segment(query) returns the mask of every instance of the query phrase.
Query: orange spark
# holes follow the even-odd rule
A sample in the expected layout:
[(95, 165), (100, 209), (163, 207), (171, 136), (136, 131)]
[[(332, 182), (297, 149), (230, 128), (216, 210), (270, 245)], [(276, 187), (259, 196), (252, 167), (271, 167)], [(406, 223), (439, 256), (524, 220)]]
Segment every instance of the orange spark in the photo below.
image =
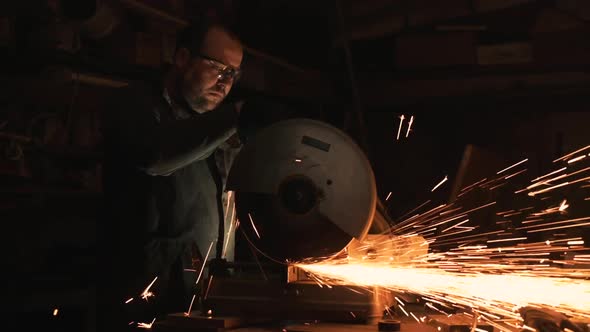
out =
[(231, 199), (233, 191), (228, 191), (227, 198), (227, 204), (224, 216), (227, 217), (229, 210)]
[(228, 245), (229, 245), (231, 234), (232, 229), (237, 220), (235, 221), (234, 222), (235, 210), (235, 203), (232, 209), (232, 214), (230, 218), (230, 226), (228, 230), (227, 236), (227, 240), (224, 247), (222, 257), (225, 257), (226, 255)]
[(508, 238), (504, 239), (488, 240), (487, 243), (505, 242), (512, 241), (522, 240), (526, 240), (528, 238), (526, 237), (518, 237), (516, 238)]
[(460, 190), (463, 191), (467, 190), (484, 182), (488, 179), (487, 178), (483, 178), (483, 179), (472, 184)]
[(544, 175), (536, 178), (532, 180), (531, 181), (531, 182), (535, 182), (546, 177), (550, 176), (565, 170), (567, 169), (567, 167), (563, 167), (563, 168), (557, 170)]
[(147, 324), (149, 323), (144, 323), (140, 322), (137, 327), (147, 329), (151, 329), (154, 322), (155, 322), (156, 318), (154, 318), (151, 323)]
[(53, 316), (57, 316), (59, 311), (58, 308), (55, 308), (53, 311)]
[(517, 172), (513, 174), (509, 175), (503, 178), (505, 179), (509, 179), (522, 173), (526, 171), (527, 171), (527, 169), (523, 169), (523, 170)]
[(210, 245), (204, 260), (202, 263), (202, 265), (199, 274), (195, 283), (196, 284), (198, 284), (202, 275), (203, 271), (207, 261), (213, 245), (215, 241), (212, 241)]
[(568, 164), (574, 163), (583, 159), (586, 158), (586, 155), (583, 155), (579, 156), (567, 161)]
[[(212, 274), (209, 278), (208, 285), (206, 289), (205, 296), (204, 294), (204, 299), (207, 299), (208, 295), (212, 282), (214, 276)], [(209, 311), (210, 313), (210, 310)]]
[(582, 240), (575, 240), (573, 241), (569, 241), (568, 240), (567, 245), (584, 245), (584, 241)]
[(150, 293), (150, 289), (155, 282), (158, 278), (157, 275), (153, 280), (145, 289), (140, 296), (141, 296), (141, 298), (147, 301), (148, 298), (154, 296), (154, 295), (151, 291)]
[(127, 304), (134, 300), (133, 296), (132, 298), (130, 298), (124, 302), (126, 303), (124, 304)]
[(389, 192), (389, 193), (386, 198), (385, 201), (387, 201), (389, 199), (392, 194), (392, 192)]
[(196, 296), (196, 294), (194, 294), (191, 301), (188, 309), (186, 313), (185, 312), (185, 316), (190, 316), (194, 300)]
[(590, 225), (590, 223), (581, 223), (577, 224), (568, 225), (553, 227), (549, 228), (545, 228), (536, 230), (530, 230), (526, 232), (528, 233), (534, 233), (552, 230), (563, 229)]
[[(544, 223), (542, 224), (537, 224), (529, 226), (525, 226), (516, 228), (516, 230), (520, 230), (533, 228), (537, 228), (547, 226), (559, 225), (566, 224), (571, 224), (565, 226), (569, 226), (574, 227), (579, 226), (583, 224), (577, 223), (574, 222), (584, 221), (590, 219), (590, 217), (583, 217), (581, 218), (569, 219), (560, 221)], [(553, 242), (557, 242), (559, 241), (555, 241)]]
[(446, 177), (438, 183), (432, 190), (431, 188), (431, 192), (433, 192), (435, 190), (445, 182), (448, 180), (448, 176), (444, 176)]
[(256, 234), (259, 239), (261, 238), (259, 233), (255, 225), (252, 217), (250, 213), (248, 213), (248, 216), (251, 222), (251, 224)]
[(409, 121), (408, 130), (407, 128), (406, 138), (408, 137), (411, 130), (412, 125), (414, 120), (414, 116), (412, 115)]
[(508, 167), (497, 172), (496, 174), (500, 174), (506, 171), (523, 163), (529, 160), (528, 159), (527, 157), (526, 159), (525, 159), (514, 164)]
[(570, 205), (566, 204), (566, 200), (564, 199), (560, 205), (558, 209), (561, 212), (567, 209), (569, 206)]
[(589, 145), (585, 147), (584, 147), (566, 155), (556, 159), (552, 162), (556, 162), (565, 159), (569, 158), (569, 157), (574, 155), (589, 148), (590, 148), (590, 145)]
[(450, 227), (445, 229), (440, 232), (443, 233), (451, 229), (459, 226), (463, 224), (468, 222), (470, 220), (468, 219), (467, 219), (463, 221)]
[(405, 117), (403, 114), (399, 117), (400, 119), (399, 127), (397, 135), (397, 140), (399, 140), (400, 135), (403, 122), (405, 118)]
[(550, 187), (540, 190), (528, 193), (529, 196), (534, 196), (540, 193), (542, 193), (550, 191), (557, 188), (565, 186), (584, 181), (589, 180), (590, 180), (590, 177), (585, 177), (587, 178), (584, 178), (576, 180), (570, 182), (566, 182)]
[(406, 311), (403, 306), (401, 306), (397, 308), (400, 308), (405, 315), (409, 317), (408, 313)]

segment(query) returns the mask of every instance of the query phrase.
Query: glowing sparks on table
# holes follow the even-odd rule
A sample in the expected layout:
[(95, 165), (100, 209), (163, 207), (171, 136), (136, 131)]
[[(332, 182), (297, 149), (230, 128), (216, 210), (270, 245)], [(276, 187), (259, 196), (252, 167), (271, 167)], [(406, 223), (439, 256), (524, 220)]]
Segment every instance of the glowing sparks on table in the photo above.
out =
[(201, 278), (206, 264), (214, 243), (216, 242), (214, 241), (212, 241), (209, 247), (206, 255), (202, 263), (200, 271), (196, 280), (195, 284), (198, 284)]
[(185, 312), (185, 316), (190, 316), (191, 313), (194, 300), (195, 300), (196, 294), (194, 294), (191, 301), (188, 309), (186, 313)]
[[(368, 290), (376, 286), (400, 293), (418, 294), (430, 309), (446, 315), (457, 309), (470, 311), (474, 315), (502, 330), (533, 329), (524, 325), (518, 309), (527, 306), (552, 309), (573, 318), (590, 319), (590, 270), (576, 267), (590, 262), (590, 249), (584, 246), (584, 239), (562, 231), (590, 226), (590, 216), (579, 215), (583, 210), (577, 209), (588, 195), (573, 195), (572, 190), (588, 188), (590, 167), (578, 167), (590, 159), (579, 153), (588, 149), (590, 145), (553, 161), (562, 161), (566, 165), (536, 177), (518, 191), (510, 204), (527, 204), (500, 209), (498, 202), (483, 202), (473, 207), (460, 200), (477, 191), (491, 191), (500, 186), (521, 186), (528, 169), (513, 169), (527, 162), (527, 158), (498, 171), (494, 177), (482, 179), (462, 189), (456, 201), (429, 208), (430, 200), (407, 213), (386, 234), (390, 234), (389, 239), (380, 245), (384, 248), (394, 248), (403, 253), (412, 249), (405, 243), (411, 239), (419, 239), (429, 246), (429, 253), (417, 255), (403, 264), (390, 252), (382, 250), (367, 259), (360, 260), (352, 257), (296, 264), (307, 272), (320, 286), (335, 285), (359, 286)], [(497, 208), (492, 215), (497, 218), (488, 225), (474, 219), (473, 212)], [(394, 303), (404, 315), (419, 322), (425, 322), (406, 308), (400, 298), (396, 297)], [(449, 179), (446, 175), (431, 191), (435, 190)]]
[(379, 286), (395, 291), (416, 293), (431, 298), (457, 305), (478, 308), (497, 315), (517, 317), (508, 308), (531, 305), (553, 307), (574, 316), (590, 318), (586, 313), (590, 311), (590, 280), (568, 278), (566, 272), (560, 273), (545, 269), (507, 273), (492, 273), (503, 269), (510, 270), (514, 267), (491, 264), (476, 264), (466, 265), (463, 272), (451, 272), (433, 268), (410, 267), (374, 264), (357, 262), (345, 264), (324, 264), (300, 265), (300, 267), (320, 278), (326, 283), (364, 286), (365, 287)]
[(155, 317), (150, 323), (144, 323), (140, 322), (137, 327), (147, 329), (151, 329), (156, 319)]
[(147, 301), (148, 298), (153, 296), (155, 295), (151, 292), (150, 291), (151, 288), (158, 278), (157, 275), (153, 280), (145, 289), (140, 296), (141, 296), (141, 298)]

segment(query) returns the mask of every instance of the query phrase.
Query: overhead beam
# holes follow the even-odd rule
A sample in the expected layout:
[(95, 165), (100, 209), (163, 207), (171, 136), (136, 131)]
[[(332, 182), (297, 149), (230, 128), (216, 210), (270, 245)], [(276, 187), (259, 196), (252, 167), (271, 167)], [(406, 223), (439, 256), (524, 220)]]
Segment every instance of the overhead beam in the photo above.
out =
[[(178, 30), (186, 27), (189, 25), (189, 21), (171, 14), (165, 11), (156, 8), (138, 0), (117, 0), (128, 9), (144, 16), (150, 18), (172, 25)], [(263, 51), (247, 46), (244, 47), (245, 51), (255, 57), (284, 68), (288, 70), (304, 74), (307, 73), (311, 76), (317, 75), (317, 71), (294, 65), (279, 57), (271, 55)]]
[[(388, 1), (383, 0), (379, 1), (362, 1), (362, 5), (353, 1), (349, 1), (350, 8), (346, 11), (352, 16), (349, 36), (350, 40), (357, 40), (377, 38), (396, 34), (407, 28), (418, 27), (450, 19), (493, 12), (523, 5), (534, 2), (539, 0), (452, 0), (442, 1), (438, 0), (400, 1), (392, 0)], [(337, 34), (332, 42), (336, 46), (342, 46), (343, 35)], [(357, 11), (367, 13), (366, 15), (352, 14)], [(375, 6), (376, 10), (372, 10), (371, 6)], [(353, 10), (358, 7), (362, 10)]]
[(361, 93), (368, 106), (379, 107), (399, 106), (426, 103), (438, 99), (453, 99), (482, 96), (491, 97), (505, 97), (523, 94), (534, 95), (536, 91), (543, 93), (550, 91), (557, 92), (562, 89), (580, 89), (590, 90), (590, 71), (565, 71), (556, 72), (529, 74), (494, 75), (475, 77), (428, 79), (377, 79), (365, 77), (361, 79)]

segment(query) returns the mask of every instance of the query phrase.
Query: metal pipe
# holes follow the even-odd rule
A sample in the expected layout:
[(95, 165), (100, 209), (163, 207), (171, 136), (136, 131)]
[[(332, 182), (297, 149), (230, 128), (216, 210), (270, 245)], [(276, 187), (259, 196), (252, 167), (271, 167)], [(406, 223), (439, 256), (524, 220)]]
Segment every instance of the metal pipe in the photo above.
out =
[(114, 88), (119, 88), (124, 87), (129, 85), (127, 81), (113, 79), (99, 76), (91, 74), (87, 74), (75, 72), (71, 72), (71, 80), (90, 85), (99, 86), (109, 87)]
[(135, 11), (148, 16), (165, 21), (175, 24), (179, 28), (184, 28), (190, 25), (188, 21), (178, 17), (170, 14), (164, 11), (160, 10), (136, 0), (119, 0), (119, 2), (128, 8)]
[(352, 55), (349, 43), (349, 39), (345, 25), (345, 20), (341, 2), (341, 0), (336, 0), (336, 8), (341, 30), (343, 37), (343, 48), (345, 53), (346, 65), (353, 97), (354, 112), (355, 112), (359, 127), (359, 143), (367, 155), (368, 153), (368, 145), (366, 137), (366, 128), (363, 115), (361, 99), (353, 66)]
[(8, 139), (22, 142), (26, 143), (30, 143), (32, 140), (31, 138), (26, 136), (15, 134), (10, 133), (6, 132), (0, 132), (0, 138), (4, 138)]

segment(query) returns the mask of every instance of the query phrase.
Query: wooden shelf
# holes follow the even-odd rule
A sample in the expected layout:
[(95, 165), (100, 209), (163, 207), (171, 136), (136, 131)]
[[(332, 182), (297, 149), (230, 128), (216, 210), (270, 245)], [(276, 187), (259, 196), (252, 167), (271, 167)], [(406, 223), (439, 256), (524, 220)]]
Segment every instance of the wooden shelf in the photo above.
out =
[(123, 81), (153, 79), (159, 76), (160, 71), (151, 67), (125, 63), (117, 59), (94, 56), (90, 54), (86, 54), (82, 51), (76, 54), (60, 50), (38, 50), (33, 54), (29, 52), (19, 52), (15, 48), (0, 48), (1, 53), (0, 57), (5, 65), (3, 67), (6, 76), (10, 76), (34, 73), (38, 73), (42, 69), (50, 65), (62, 65), (84, 73), (89, 73), (99, 75), (109, 79)]

